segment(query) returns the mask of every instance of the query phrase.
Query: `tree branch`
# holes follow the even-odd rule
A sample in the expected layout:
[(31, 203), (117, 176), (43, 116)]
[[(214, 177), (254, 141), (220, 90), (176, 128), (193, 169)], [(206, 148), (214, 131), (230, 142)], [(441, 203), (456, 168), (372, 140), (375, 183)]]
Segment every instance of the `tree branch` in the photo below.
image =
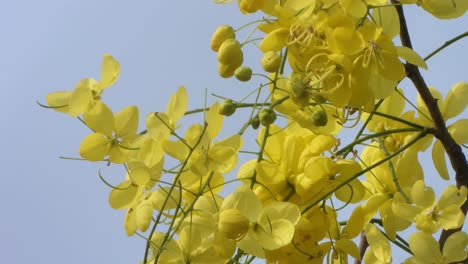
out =
[[(458, 187), (464, 186), (468, 187), (468, 166), (466, 158), (459, 144), (457, 144), (449, 133), (446, 125), (437, 103), (437, 99), (434, 98), (430, 92), (417, 66), (407, 63), (405, 66), (407, 76), (412, 82), (426, 105), (434, 124), (435, 131), (434, 136), (442, 143), (451, 163), (451, 165), (455, 172), (455, 179)], [(399, 15), (400, 25), (400, 38), (403, 45), (412, 49), (411, 41), (402, 6), (397, 4), (395, 7)], [(439, 242), (440, 248), (442, 249), (448, 237), (455, 232), (461, 230), (461, 226), (460, 228), (451, 230), (443, 230), (440, 237)], [(463, 204), (461, 208), (464, 214), (466, 215), (468, 208), (468, 201)], [(395, 0), (391, 1), (395, 3)]]

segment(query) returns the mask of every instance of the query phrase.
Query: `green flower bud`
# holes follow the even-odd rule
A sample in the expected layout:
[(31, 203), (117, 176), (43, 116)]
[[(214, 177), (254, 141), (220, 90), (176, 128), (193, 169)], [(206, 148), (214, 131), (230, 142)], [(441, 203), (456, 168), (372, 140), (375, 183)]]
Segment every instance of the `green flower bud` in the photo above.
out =
[(220, 105), (219, 110), (218, 108), (218, 113), (221, 115), (227, 116), (231, 116), (236, 111), (236, 107), (232, 100), (230, 99), (225, 99)]
[(240, 81), (246, 82), (250, 80), (252, 75), (252, 69), (249, 67), (245, 66), (241, 66), (236, 69), (234, 73), (235, 77)]
[(235, 39), (235, 34), (234, 30), (231, 26), (227, 25), (222, 25), (217, 28), (212, 37), (210, 44), (210, 48), (214, 51), (218, 51), (221, 45), (225, 40), (230, 39)]
[(267, 51), (269, 52), (266, 52), (261, 60), (261, 64), (263, 69), (267, 72), (273, 73), (277, 71), (279, 69), (281, 62), (281, 56), (276, 53), (272, 51)]
[(260, 122), (263, 126), (267, 126), (274, 123), (277, 117), (277, 116), (274, 110), (270, 109), (262, 109), (258, 114), (258, 115)]
[(253, 129), (257, 129), (260, 125), (260, 121), (258, 115), (254, 117), (253, 117), (251, 121), (251, 125)]
[(321, 110), (314, 111), (312, 114), (312, 121), (314, 125), (318, 127), (322, 127), (327, 125), (328, 121), (327, 113), (324, 110), (320, 109)]

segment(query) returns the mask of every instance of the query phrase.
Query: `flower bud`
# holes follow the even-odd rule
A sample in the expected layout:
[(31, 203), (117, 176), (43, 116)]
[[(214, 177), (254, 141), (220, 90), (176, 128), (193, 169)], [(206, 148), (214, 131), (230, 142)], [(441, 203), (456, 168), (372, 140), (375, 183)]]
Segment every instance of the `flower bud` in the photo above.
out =
[(327, 125), (328, 121), (327, 113), (324, 110), (320, 109), (321, 110), (314, 111), (311, 116), (313, 124), (318, 127), (322, 127)]
[(238, 79), (240, 81), (246, 82), (250, 80), (252, 75), (252, 70), (250, 67), (244, 66), (240, 66), (242, 67), (238, 67), (235, 71), (234, 74), (237, 80)]
[(227, 65), (220, 63), (218, 66), (218, 72), (220, 76), (224, 78), (228, 78), (233, 76), (235, 71), (237, 67), (233, 67), (232, 65)]
[(267, 126), (274, 123), (277, 117), (277, 116), (274, 110), (270, 109), (262, 109), (259, 113), (258, 115), (260, 122), (263, 126)]
[(227, 116), (231, 116), (236, 110), (236, 106), (235, 105), (232, 101), (231, 99), (226, 99), (221, 103), (219, 108), (218, 109), (218, 113), (221, 115)]
[(232, 208), (221, 211), (219, 218), (218, 228), (221, 232), (225, 234), (226, 238), (231, 239), (239, 239), (247, 233), (249, 229), (249, 221), (247, 217), (241, 213), (238, 209)]
[(260, 125), (260, 121), (258, 115), (254, 117), (253, 117), (251, 121), (251, 125), (253, 129), (257, 129)]
[(273, 51), (269, 51), (267, 52), (266, 52), (261, 60), (261, 64), (263, 69), (267, 72), (273, 73), (277, 71), (279, 69), (281, 62), (281, 56), (276, 53)]
[(223, 42), (219, 48), (217, 58), (220, 63), (227, 65), (229, 65), (235, 68), (234, 70), (242, 64), (243, 59), (243, 55), (240, 44), (237, 40), (233, 39), (228, 39)]
[(227, 25), (222, 25), (217, 28), (212, 37), (210, 44), (210, 48), (214, 51), (218, 51), (221, 45), (225, 40), (230, 39), (235, 39), (235, 34), (234, 30), (231, 26)]

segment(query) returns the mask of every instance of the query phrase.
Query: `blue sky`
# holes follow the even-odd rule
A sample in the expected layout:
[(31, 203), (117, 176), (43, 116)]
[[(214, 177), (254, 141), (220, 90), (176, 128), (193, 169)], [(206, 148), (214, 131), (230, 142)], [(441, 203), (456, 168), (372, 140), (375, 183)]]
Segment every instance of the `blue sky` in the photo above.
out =
[[(111, 53), (121, 64), (121, 75), (117, 83), (106, 91), (103, 99), (115, 110), (131, 105), (139, 105), (141, 121), (148, 112), (164, 110), (169, 96), (181, 85), (186, 85), (191, 96), (190, 108), (202, 107), (205, 88), (212, 92), (240, 97), (245, 93), (248, 86), (218, 77), (216, 55), (208, 48), (212, 33), (219, 24), (231, 24), (236, 28), (251, 20), (237, 13), (237, 4), (217, 5), (208, 0), (198, 1), (157, 1), (153, 0), (127, 1), (118, 0), (82, 1), (61, 0), (25, 1), (5, 1), (1, 4), (0, 31), (2, 38), (0, 45), (0, 80), (3, 101), (0, 105), (3, 143), (0, 152), (3, 166), (0, 199), (4, 204), (0, 221), (0, 250), (4, 263), (137, 263), (143, 256), (143, 241), (135, 237), (127, 238), (123, 228), (123, 212), (111, 209), (107, 204), (108, 188), (98, 179), (97, 170), (105, 165), (59, 159), (59, 156), (77, 157), (79, 142), (90, 132), (78, 120), (37, 106), (36, 101), (44, 102), (48, 92), (73, 89), (77, 81), (85, 77), (99, 78), (101, 57), (105, 53)], [(440, 21), (416, 8), (411, 8), (407, 14), (415, 48), (423, 57), (448, 39), (468, 30), (468, 15), (454, 21)], [(445, 92), (456, 82), (467, 79), (468, 54), (467, 49), (467, 38), (429, 61), (430, 74), (425, 74), (427, 82)], [(110, 178), (121, 179), (122, 175), (105, 175)], [(407, 85), (403, 88), (412, 94), (412, 87)], [(257, 60), (249, 59), (250, 63), (258, 65)]]

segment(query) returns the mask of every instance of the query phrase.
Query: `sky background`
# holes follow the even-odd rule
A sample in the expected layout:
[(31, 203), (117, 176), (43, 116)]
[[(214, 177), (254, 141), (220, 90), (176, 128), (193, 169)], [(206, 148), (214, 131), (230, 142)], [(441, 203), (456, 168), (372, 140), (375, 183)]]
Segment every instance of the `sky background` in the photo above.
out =
[[(85, 77), (99, 78), (101, 60), (104, 53), (111, 53), (121, 63), (121, 74), (117, 83), (105, 91), (104, 100), (115, 112), (128, 105), (137, 105), (140, 110), (140, 121), (151, 111), (164, 111), (169, 96), (182, 84), (189, 90), (190, 109), (202, 106), (204, 89), (220, 94), (241, 97), (251, 86), (218, 77), (216, 55), (209, 48), (209, 39), (218, 25), (229, 24), (236, 28), (253, 20), (237, 12), (237, 4), (217, 5), (208, 0), (188, 1), (177, 0), (171, 1), (141, 0), (137, 1), (107, 0), (60, 0), (24, 1), (0, 1), (0, 78), (2, 97), (0, 111), (1, 137), (2, 188), (0, 196), (3, 205), (0, 221), (0, 253), (3, 263), (68, 263), (136, 263), (143, 258), (144, 241), (136, 237), (127, 238), (123, 226), (124, 212), (111, 209), (107, 202), (109, 188), (100, 181), (97, 174), (98, 168), (105, 168), (105, 164), (63, 160), (59, 156), (77, 157), (79, 143), (90, 131), (78, 121), (68, 116), (37, 106), (36, 101), (44, 103), (47, 93), (60, 90), (71, 90), (79, 80)], [(414, 7), (406, 12), (415, 50), (424, 56), (447, 40), (468, 29), (468, 16), (452, 21), (440, 21)], [(465, 39), (428, 61), (430, 72), (424, 74), (428, 83), (438, 88), (445, 94), (452, 85), (461, 80), (468, 81), (468, 39)], [(255, 56), (246, 61), (251, 65), (259, 65)], [(119, 182), (123, 175), (104, 175)], [(406, 92), (413, 93), (411, 86), (403, 84)], [(428, 162), (423, 165), (430, 171), (432, 165)]]

